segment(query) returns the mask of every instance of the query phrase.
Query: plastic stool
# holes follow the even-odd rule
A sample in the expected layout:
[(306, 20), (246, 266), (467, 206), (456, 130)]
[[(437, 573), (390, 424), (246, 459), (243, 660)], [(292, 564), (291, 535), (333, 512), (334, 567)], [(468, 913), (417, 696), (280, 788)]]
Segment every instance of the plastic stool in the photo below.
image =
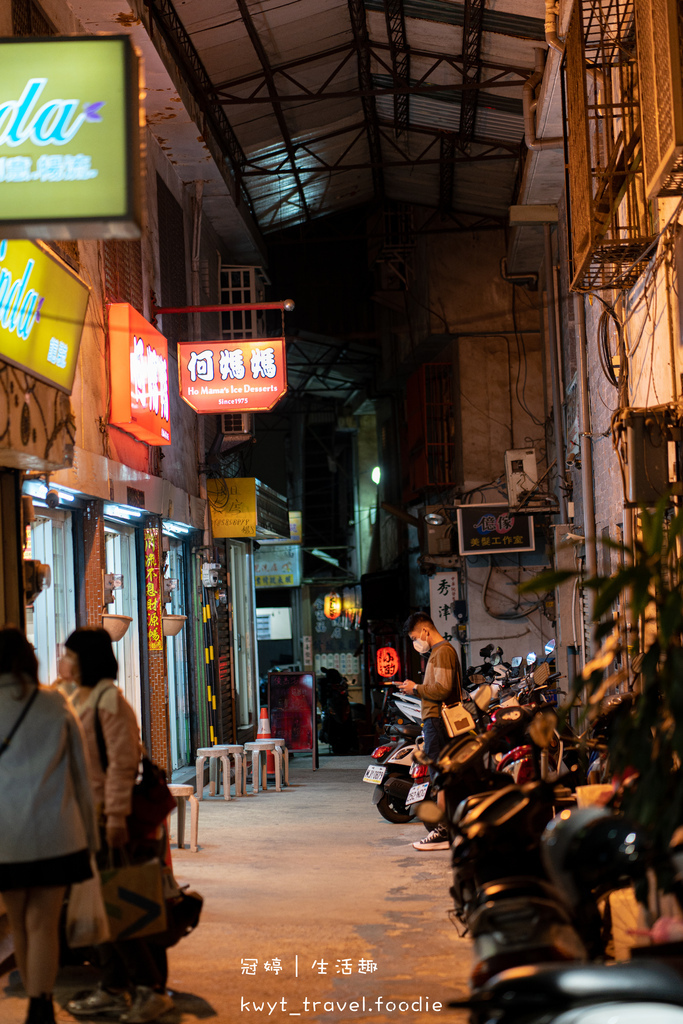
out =
[[(243, 796), (245, 788), (242, 779), (242, 760), (243, 748), (241, 744), (229, 744), (227, 745), (219, 745), (207, 748), (198, 748), (196, 752), (196, 770), (197, 800), (203, 799), (203, 780), (204, 762), (208, 758), (211, 765), (209, 791), (211, 796), (216, 795), (216, 786), (219, 781), (217, 768), (219, 758), (222, 767), (224, 796), (226, 801), (231, 799), (230, 760), (232, 756), (235, 767), (235, 796)], [(213, 774), (214, 764), (216, 768), (216, 777), (214, 780)]]
[(190, 848), (191, 852), (198, 852), (198, 816), (199, 810), (197, 798), (191, 785), (169, 785), (169, 790), (176, 799), (177, 805), (177, 843), (178, 849), (184, 849), (184, 841), (186, 805), (189, 798), (191, 815), (191, 825)]
[(250, 753), (252, 758), (252, 794), (257, 795), (259, 791), (259, 768), (261, 776), (261, 788), (267, 791), (267, 767), (266, 757), (261, 763), (261, 753), (273, 752), (275, 762), (275, 788), (276, 792), (281, 792), (281, 783), (284, 767), (284, 777), (286, 786), (289, 782), (288, 761), (289, 755), (283, 738), (275, 738), (260, 740), (244, 744), (243, 767), (246, 793), (247, 760)]

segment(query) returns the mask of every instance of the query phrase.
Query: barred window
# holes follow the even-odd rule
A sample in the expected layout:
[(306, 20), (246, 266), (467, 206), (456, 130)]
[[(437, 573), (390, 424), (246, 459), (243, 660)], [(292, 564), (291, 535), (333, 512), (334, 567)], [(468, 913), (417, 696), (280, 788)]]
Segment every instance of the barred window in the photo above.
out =
[(127, 302), (143, 314), (143, 294), (141, 244), (139, 240), (128, 241), (124, 240), (106, 240), (104, 246), (105, 301), (109, 303), (114, 302)]
[(35, 0), (12, 0), (12, 24), (13, 34), (17, 36), (50, 36), (58, 34), (55, 26), (51, 23)]

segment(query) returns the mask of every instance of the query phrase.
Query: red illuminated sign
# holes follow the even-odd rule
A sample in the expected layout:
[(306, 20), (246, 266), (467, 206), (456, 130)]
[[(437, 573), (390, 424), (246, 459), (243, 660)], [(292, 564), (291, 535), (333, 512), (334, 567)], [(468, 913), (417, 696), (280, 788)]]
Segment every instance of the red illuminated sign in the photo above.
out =
[(286, 362), (284, 337), (238, 341), (183, 343), (178, 345), (181, 397), (198, 413), (259, 412), (270, 410), (286, 392)]
[(397, 651), (392, 647), (384, 647), (377, 650), (376, 660), (377, 674), (383, 678), (391, 678), (400, 672), (400, 659)]
[(110, 423), (123, 429), (151, 445), (169, 445), (171, 441), (169, 403), (167, 340), (146, 321), (133, 307), (126, 303), (108, 305), (109, 317), (111, 395)]

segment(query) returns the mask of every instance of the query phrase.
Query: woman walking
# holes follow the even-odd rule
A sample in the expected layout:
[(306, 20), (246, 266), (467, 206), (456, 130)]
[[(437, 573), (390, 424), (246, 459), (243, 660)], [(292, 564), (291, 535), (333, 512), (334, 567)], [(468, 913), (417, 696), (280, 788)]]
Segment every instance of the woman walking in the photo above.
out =
[[(109, 635), (103, 628), (81, 627), (73, 632), (65, 642), (66, 652), (60, 664), (61, 679), (71, 679), (78, 685), (71, 702), (83, 725), (89, 757), (92, 787), (101, 829), (103, 867), (111, 849), (124, 848), (130, 862), (150, 859), (159, 853), (159, 844), (153, 836), (149, 842), (133, 843), (129, 835), (127, 819), (131, 812), (132, 794), (141, 756), (141, 741), (134, 711), (115, 682), (118, 667)], [(69, 1001), (66, 1009), (75, 1016), (90, 1016), (97, 1013), (117, 1014), (121, 1024), (143, 1024), (154, 1020), (174, 1006), (166, 992), (167, 968), (165, 949), (151, 945), (142, 938), (122, 942), (109, 943), (99, 947), (103, 976), (98, 989)]]
[(34, 651), (20, 630), (8, 626), (0, 630), (0, 738), (0, 799), (0, 887), (13, 935), (16, 961), (30, 1003), (25, 1024), (51, 1024), (55, 1021), (52, 998), (59, 957), (58, 923), (67, 887), (91, 877), (90, 852), (96, 850), (98, 842), (81, 729), (78, 721), (61, 693), (38, 685), (38, 666)]

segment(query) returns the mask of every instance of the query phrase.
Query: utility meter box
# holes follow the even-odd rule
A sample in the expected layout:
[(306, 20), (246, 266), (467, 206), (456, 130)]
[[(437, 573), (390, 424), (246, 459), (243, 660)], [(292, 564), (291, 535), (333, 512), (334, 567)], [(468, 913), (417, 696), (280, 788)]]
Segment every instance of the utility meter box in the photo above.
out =
[(219, 583), (219, 579), (220, 563), (202, 563), (202, 584), (204, 587), (211, 588), (216, 587)]
[(626, 445), (622, 450), (625, 467), (627, 504), (632, 507), (653, 506), (667, 493), (680, 494), (683, 488), (681, 481), (675, 481), (676, 445), (681, 439), (681, 427), (670, 423), (658, 409), (624, 409), (621, 415), (621, 427), (625, 427)]
[(537, 482), (538, 476), (537, 472), (536, 453), (535, 448), (513, 449), (505, 451), (505, 467), (509, 506), (514, 509), (525, 499)]

